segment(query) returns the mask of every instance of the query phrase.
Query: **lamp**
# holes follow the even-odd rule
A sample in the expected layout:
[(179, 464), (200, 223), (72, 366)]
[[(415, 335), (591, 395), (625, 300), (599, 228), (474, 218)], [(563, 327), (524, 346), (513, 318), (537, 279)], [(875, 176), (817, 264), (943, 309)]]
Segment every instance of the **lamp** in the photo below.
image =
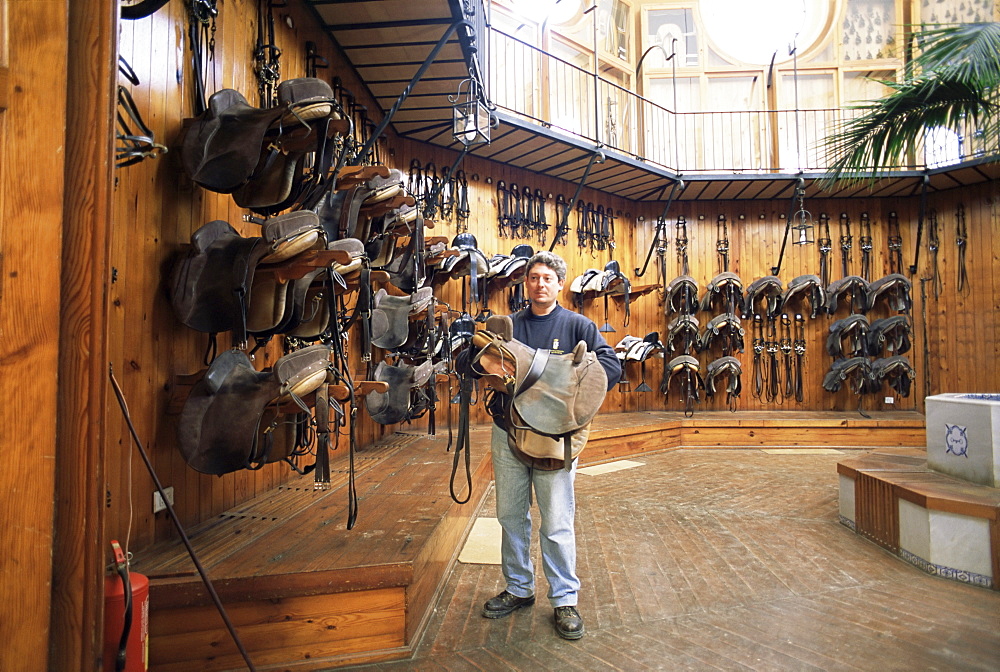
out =
[(792, 222), (791, 227), (795, 233), (793, 240), (793, 245), (806, 245), (814, 243), (812, 218), (810, 213), (804, 207), (804, 189), (801, 185), (796, 188), (796, 195), (799, 201), (799, 209), (792, 217)]
[(490, 129), (492, 122), (489, 109), (484, 103), (480, 84), (473, 77), (460, 81), (456, 95), (448, 97), (453, 106), (453, 137), (467, 147), (490, 142)]

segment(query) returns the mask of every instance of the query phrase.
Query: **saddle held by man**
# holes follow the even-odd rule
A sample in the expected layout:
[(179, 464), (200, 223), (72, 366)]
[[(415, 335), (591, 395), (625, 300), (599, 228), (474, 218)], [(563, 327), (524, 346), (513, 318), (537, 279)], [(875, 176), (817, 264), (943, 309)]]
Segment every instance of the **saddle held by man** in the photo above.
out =
[(510, 316), (498, 316), (487, 318), (484, 330), (473, 335), (473, 346), (479, 350), (474, 361), (511, 400), (505, 409), (509, 443), (514, 450), (533, 458), (549, 460), (561, 460), (566, 470), (585, 446), (591, 421), (599, 410), (607, 391), (607, 375), (594, 352), (590, 352), (582, 340), (567, 354), (556, 355), (545, 349), (533, 349), (513, 338), (513, 326)]

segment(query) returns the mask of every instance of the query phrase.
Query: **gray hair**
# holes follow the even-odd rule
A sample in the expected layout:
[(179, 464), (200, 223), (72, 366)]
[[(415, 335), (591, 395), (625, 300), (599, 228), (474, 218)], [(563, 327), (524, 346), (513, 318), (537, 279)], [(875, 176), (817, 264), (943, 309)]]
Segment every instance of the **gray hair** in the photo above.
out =
[(528, 261), (526, 265), (525, 275), (529, 274), (534, 265), (541, 264), (546, 266), (556, 273), (557, 277), (560, 282), (565, 282), (567, 274), (567, 264), (563, 259), (551, 251), (543, 250), (533, 255)]

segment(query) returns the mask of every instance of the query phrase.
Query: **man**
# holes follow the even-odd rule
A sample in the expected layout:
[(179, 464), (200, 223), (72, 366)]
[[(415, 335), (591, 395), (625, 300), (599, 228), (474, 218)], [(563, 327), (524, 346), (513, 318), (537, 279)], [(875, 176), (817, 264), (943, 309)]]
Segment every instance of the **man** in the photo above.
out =
[[(507, 589), (486, 602), (482, 614), (488, 618), (499, 618), (535, 603), (534, 572), (530, 555), (531, 520), (530, 509), (532, 487), (541, 514), (540, 541), (544, 571), (549, 585), (548, 598), (554, 609), (554, 623), (557, 633), (565, 639), (576, 640), (584, 636), (585, 628), (576, 606), (580, 582), (576, 574), (575, 503), (574, 485), (577, 460), (566, 471), (563, 461), (532, 458), (509, 447), (503, 410), (504, 395), (495, 393), (488, 406), (494, 421), (491, 446), (496, 488), (497, 513), (502, 529), (502, 567)], [(558, 304), (558, 297), (564, 286), (567, 270), (566, 262), (552, 252), (542, 251), (530, 258), (526, 266), (525, 289), (530, 306), (512, 315), (514, 338), (531, 347), (549, 349), (555, 354), (569, 352), (582, 339), (595, 354), (607, 374), (609, 391), (622, 375), (619, 360), (591, 320)]]

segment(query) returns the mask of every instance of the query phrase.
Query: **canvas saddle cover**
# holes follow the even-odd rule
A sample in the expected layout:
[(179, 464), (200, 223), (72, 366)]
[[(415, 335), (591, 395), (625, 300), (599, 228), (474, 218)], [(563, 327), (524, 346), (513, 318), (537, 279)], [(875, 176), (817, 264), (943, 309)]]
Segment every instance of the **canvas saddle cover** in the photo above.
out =
[(594, 353), (581, 340), (571, 352), (553, 355), (549, 350), (531, 348), (512, 337), (513, 327), (510, 316), (492, 316), (486, 320), (485, 329), (473, 336), (473, 343), (480, 350), (473, 361), (484, 371), (499, 380), (502, 389), (509, 397), (508, 437), (513, 448), (531, 458), (558, 461), (567, 468), (585, 446), (591, 422), (599, 410), (607, 391), (607, 375)]

